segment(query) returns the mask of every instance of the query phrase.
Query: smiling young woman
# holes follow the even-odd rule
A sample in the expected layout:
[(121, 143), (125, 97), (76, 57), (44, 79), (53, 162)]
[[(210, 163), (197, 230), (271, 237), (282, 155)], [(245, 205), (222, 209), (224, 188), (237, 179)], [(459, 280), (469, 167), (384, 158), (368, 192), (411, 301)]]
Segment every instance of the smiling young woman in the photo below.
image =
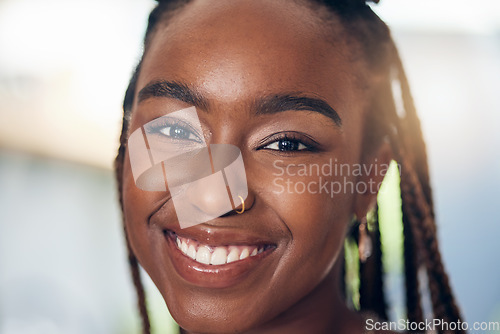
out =
[[(131, 269), (139, 300), (144, 333), (150, 333), (150, 328), (138, 266), (142, 266), (159, 289), (173, 317), (185, 333), (359, 333), (365, 332), (365, 316), (347, 306), (344, 282), (344, 240), (352, 230), (361, 248), (365, 248), (367, 230), (374, 239), (372, 255), (361, 264), (360, 312), (369, 311), (381, 319), (386, 319), (378, 220), (374, 219), (366, 229), (365, 218), (375, 207), (377, 191), (384, 173), (377, 173), (393, 159), (400, 165), (403, 221), (407, 312), (408, 320), (417, 322), (423, 319), (417, 271), (426, 268), (434, 318), (456, 323), (460, 318), (439, 254), (424, 144), (404, 73), (388, 28), (362, 0), (310, 1), (273, 0), (161, 1), (150, 15), (143, 56), (133, 76), (125, 97), (122, 134), (116, 169)], [(186, 143), (230, 144), (238, 147), (244, 160), (248, 192), (241, 206), (216, 218), (188, 228), (180, 228), (170, 191), (145, 191), (136, 186), (127, 140), (134, 131), (171, 113), (195, 106), (202, 134), (185, 123), (159, 123), (154, 126), (155, 135), (167, 140)], [(331, 165), (332, 161), (343, 166), (376, 166), (361, 173), (300, 173), (296, 166)], [(220, 204), (211, 189), (197, 189), (189, 195), (200, 212), (210, 212)], [(391, 87), (394, 81), (400, 84), (405, 109), (397, 112)], [(287, 182), (293, 187), (285, 192), (276, 175), (279, 169), (288, 171)], [(342, 185), (334, 194), (333, 187), (321, 191), (320, 183)], [(375, 191), (344, 185), (376, 184)]]

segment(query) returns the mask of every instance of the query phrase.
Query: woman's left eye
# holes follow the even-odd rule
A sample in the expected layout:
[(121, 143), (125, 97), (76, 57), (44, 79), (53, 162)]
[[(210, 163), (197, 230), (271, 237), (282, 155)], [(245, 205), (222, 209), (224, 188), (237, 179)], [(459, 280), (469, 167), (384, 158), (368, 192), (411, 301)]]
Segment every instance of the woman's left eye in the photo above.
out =
[(274, 150), (283, 152), (298, 151), (307, 150), (309, 146), (307, 146), (300, 141), (299, 140), (291, 139), (283, 138), (285, 139), (280, 139), (273, 142), (263, 147), (265, 149)]

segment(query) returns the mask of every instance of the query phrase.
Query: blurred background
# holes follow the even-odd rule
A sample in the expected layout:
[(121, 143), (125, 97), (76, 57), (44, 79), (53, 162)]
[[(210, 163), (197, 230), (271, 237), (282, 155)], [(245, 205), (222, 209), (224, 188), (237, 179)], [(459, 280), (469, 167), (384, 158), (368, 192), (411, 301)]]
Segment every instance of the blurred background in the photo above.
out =
[[(135, 309), (135, 297), (128, 270), (112, 167), (121, 124), (121, 101), (131, 73), (141, 53), (141, 41), (146, 25), (147, 15), (155, 3), (151, 0), (0, 0), (0, 334), (62, 333), (139, 333), (139, 324)], [(448, 0), (385, 0), (374, 9), (391, 27), (405, 65), (422, 123), (428, 147), (442, 252), (452, 284), (467, 321), (500, 321), (500, 266), (497, 258), (500, 215), (495, 211), (500, 205), (500, 45), (500, 2), (496, 0), (458, 1)], [(145, 280), (157, 333), (172, 333), (172, 323), (162, 299), (150, 281)]]

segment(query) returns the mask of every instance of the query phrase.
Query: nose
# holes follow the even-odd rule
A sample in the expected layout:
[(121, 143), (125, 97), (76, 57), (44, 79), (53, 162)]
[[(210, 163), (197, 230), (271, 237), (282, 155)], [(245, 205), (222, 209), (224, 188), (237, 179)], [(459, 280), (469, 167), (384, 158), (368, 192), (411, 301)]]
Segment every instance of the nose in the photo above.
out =
[[(200, 161), (205, 168), (201, 168), (197, 173), (186, 172), (191, 179), (189, 183), (183, 182), (178, 191), (173, 191), (173, 198), (179, 220), (181, 225), (192, 225), (206, 222), (215, 218), (226, 215), (231, 212), (243, 213), (253, 206), (254, 199), (253, 195), (249, 195), (245, 169), (241, 153), (237, 147), (229, 144), (212, 144), (208, 151), (209, 155)], [(188, 168), (190, 164), (185, 164), (184, 173)], [(211, 166), (209, 174), (205, 169)]]
[(186, 189), (187, 200), (198, 209), (213, 218), (222, 216), (232, 212), (241, 214), (253, 207), (255, 199), (254, 194), (248, 189), (245, 168), (240, 150), (236, 146), (225, 144), (212, 144), (210, 147), (210, 153), (214, 173), (189, 185), (188, 189)]
[(189, 185), (185, 191), (186, 200), (197, 209), (213, 219), (231, 210), (232, 210), (231, 199), (228, 195), (228, 190), (221, 172), (219, 172), (191, 183)]
[(221, 171), (192, 183), (185, 190), (185, 200), (207, 216), (214, 218), (226, 215), (232, 212), (242, 214), (253, 207), (255, 200), (255, 196), (252, 191), (238, 187), (233, 187), (226, 185), (225, 178)]

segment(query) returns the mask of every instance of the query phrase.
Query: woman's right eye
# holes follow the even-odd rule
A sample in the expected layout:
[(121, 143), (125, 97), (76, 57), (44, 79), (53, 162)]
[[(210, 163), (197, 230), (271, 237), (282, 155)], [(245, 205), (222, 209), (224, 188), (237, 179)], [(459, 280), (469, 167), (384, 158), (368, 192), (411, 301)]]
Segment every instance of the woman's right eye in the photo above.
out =
[(192, 131), (187, 127), (177, 124), (173, 124), (175, 125), (168, 125), (163, 127), (158, 131), (162, 134), (173, 139), (182, 140), (187, 140), (199, 142), (200, 140), (198, 136)]
[(153, 121), (144, 126), (146, 132), (152, 135), (156, 135), (158, 139), (162, 140), (175, 141), (180, 143), (183, 142), (191, 142), (202, 143), (204, 142), (203, 137), (200, 133), (201, 129), (198, 131), (195, 129), (188, 123), (184, 121), (167, 117), (163, 117)]

